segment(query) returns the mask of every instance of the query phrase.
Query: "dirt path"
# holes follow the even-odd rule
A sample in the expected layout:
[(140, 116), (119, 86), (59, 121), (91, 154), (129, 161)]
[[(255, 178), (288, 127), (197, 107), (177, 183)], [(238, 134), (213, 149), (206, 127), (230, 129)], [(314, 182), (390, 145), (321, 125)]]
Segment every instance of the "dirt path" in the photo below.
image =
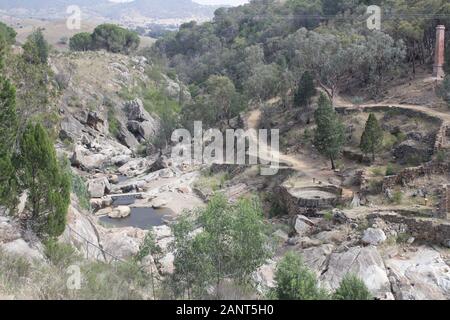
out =
[(348, 103), (340, 103), (335, 105), (338, 107), (342, 107), (352, 109), (359, 109), (376, 108), (381, 106), (385, 106), (404, 109), (407, 110), (411, 110), (425, 114), (429, 116), (441, 119), (445, 123), (450, 123), (450, 114), (441, 112), (430, 108), (425, 106), (405, 104), (400, 104), (385, 102), (387, 103), (383, 103), (370, 104), (366, 104), (356, 105)]
[[(279, 151), (270, 150), (272, 158), (279, 160), (280, 166), (281, 168), (288, 167), (300, 173), (302, 177), (307, 178), (310, 182), (314, 178), (318, 180), (322, 180), (326, 181), (330, 177), (335, 174), (330, 170), (323, 170), (319, 164), (318, 166), (318, 160), (306, 155), (293, 155), (285, 154)], [(256, 109), (249, 112), (247, 118), (245, 122), (247, 129), (253, 129), (258, 130), (260, 123), (262, 114), (260, 109)], [(257, 136), (251, 135), (253, 142), (257, 142)], [(267, 148), (267, 146), (262, 146), (263, 148)]]
[[(286, 166), (296, 171), (305, 178), (312, 179), (313, 178), (326, 181), (326, 180), (334, 175), (333, 171), (324, 169), (318, 162), (318, 159), (315, 159), (309, 155), (303, 154), (286, 154), (281, 152), (271, 151), (271, 156), (276, 159), (279, 159), (280, 165), (281, 167)], [(392, 102), (384, 101), (380, 103), (355, 105), (349, 102), (342, 97), (336, 96), (333, 101), (337, 107), (342, 107), (350, 109), (363, 109), (376, 108), (381, 106), (385, 106), (410, 110), (424, 114), (431, 117), (441, 119), (442, 125), (450, 127), (450, 114), (435, 110), (425, 106), (417, 105), (393, 103)], [(260, 109), (256, 108), (248, 113), (245, 123), (247, 129), (258, 129), (260, 124), (262, 113)], [(253, 142), (257, 142), (257, 136), (252, 135)], [(264, 159), (268, 161), (272, 159)]]

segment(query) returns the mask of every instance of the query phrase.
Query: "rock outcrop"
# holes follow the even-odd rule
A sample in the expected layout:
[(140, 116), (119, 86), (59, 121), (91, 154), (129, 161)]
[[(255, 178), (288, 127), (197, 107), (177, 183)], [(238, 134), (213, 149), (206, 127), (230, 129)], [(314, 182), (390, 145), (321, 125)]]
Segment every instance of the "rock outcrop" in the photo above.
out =
[(390, 269), (389, 277), (391, 281), (394, 295), (396, 299), (405, 300), (446, 300), (450, 299), (450, 268), (437, 251), (433, 249), (419, 246), (418, 250), (410, 251), (400, 257), (393, 257), (385, 261), (386, 267)]
[(158, 131), (160, 126), (158, 121), (149, 114), (145, 109), (143, 103), (139, 98), (134, 100), (128, 101), (125, 105), (125, 111), (127, 115), (128, 119), (127, 127), (130, 132), (134, 134), (138, 141), (147, 141), (156, 135)]
[(383, 230), (379, 229), (371, 228), (369, 228), (365, 230), (362, 238), (362, 242), (365, 244), (372, 245), (376, 246), (384, 242), (387, 238)]
[(375, 246), (369, 246), (367, 247), (353, 247), (343, 252), (336, 252), (331, 254), (329, 258), (329, 262), (325, 273), (321, 275), (320, 280), (323, 286), (331, 291), (333, 291), (338, 288), (341, 281), (348, 273), (351, 273), (362, 279), (373, 295), (378, 296), (382, 296), (391, 291), (390, 284), (383, 260)]
[(111, 190), (111, 186), (107, 177), (102, 177), (89, 181), (88, 184), (88, 191), (90, 194), (92, 198), (101, 198), (105, 195), (109, 193)]

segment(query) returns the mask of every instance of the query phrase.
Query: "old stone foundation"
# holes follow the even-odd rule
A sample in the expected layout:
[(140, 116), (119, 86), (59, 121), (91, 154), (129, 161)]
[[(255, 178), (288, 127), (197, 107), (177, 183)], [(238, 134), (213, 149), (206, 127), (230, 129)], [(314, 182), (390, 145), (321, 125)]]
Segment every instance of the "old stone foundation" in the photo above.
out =
[(381, 219), (387, 223), (405, 226), (405, 231), (417, 240), (439, 245), (450, 246), (450, 222), (429, 218), (409, 217), (393, 212), (386, 213), (377, 212), (367, 215), (368, 221), (372, 223), (377, 219)]
[(382, 187), (383, 191), (387, 189), (391, 189), (397, 185), (404, 185), (411, 182), (420, 177), (435, 174), (441, 175), (450, 173), (450, 164), (446, 163), (438, 163), (430, 162), (423, 165), (417, 167), (407, 168), (403, 170), (396, 175), (384, 177)]
[(344, 199), (343, 194), (343, 189), (333, 185), (310, 185), (312, 186), (290, 188), (286, 186), (280, 186), (276, 192), (279, 193), (281, 202), (285, 207), (287, 212), (291, 215), (303, 214), (306, 212), (313, 212), (324, 209), (333, 208), (342, 203), (352, 199)]

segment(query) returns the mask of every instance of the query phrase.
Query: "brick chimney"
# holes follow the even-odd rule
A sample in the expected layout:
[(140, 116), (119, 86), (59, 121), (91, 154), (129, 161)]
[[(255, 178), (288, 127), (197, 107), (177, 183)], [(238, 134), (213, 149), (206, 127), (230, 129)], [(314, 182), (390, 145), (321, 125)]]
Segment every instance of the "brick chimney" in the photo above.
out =
[(439, 78), (443, 78), (444, 76), (444, 68), (443, 70), (444, 62), (445, 38), (445, 26), (443, 25), (438, 25), (436, 28), (436, 43), (435, 56), (435, 60), (433, 68), (433, 77)]

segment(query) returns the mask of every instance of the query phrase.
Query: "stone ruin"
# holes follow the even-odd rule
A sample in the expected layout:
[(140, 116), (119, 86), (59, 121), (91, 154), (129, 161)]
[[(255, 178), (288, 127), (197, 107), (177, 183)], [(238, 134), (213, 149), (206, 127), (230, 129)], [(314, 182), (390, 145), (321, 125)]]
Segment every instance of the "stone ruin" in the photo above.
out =
[(450, 185), (443, 185), (440, 194), (440, 201), (438, 215), (439, 218), (450, 220)]
[(314, 213), (320, 210), (333, 208), (342, 203), (351, 201), (352, 199), (346, 197), (343, 189), (334, 185), (314, 185), (302, 187), (290, 187), (283, 185), (277, 191), (280, 196), (281, 202), (285, 205), (287, 212), (291, 215), (310, 213)]

